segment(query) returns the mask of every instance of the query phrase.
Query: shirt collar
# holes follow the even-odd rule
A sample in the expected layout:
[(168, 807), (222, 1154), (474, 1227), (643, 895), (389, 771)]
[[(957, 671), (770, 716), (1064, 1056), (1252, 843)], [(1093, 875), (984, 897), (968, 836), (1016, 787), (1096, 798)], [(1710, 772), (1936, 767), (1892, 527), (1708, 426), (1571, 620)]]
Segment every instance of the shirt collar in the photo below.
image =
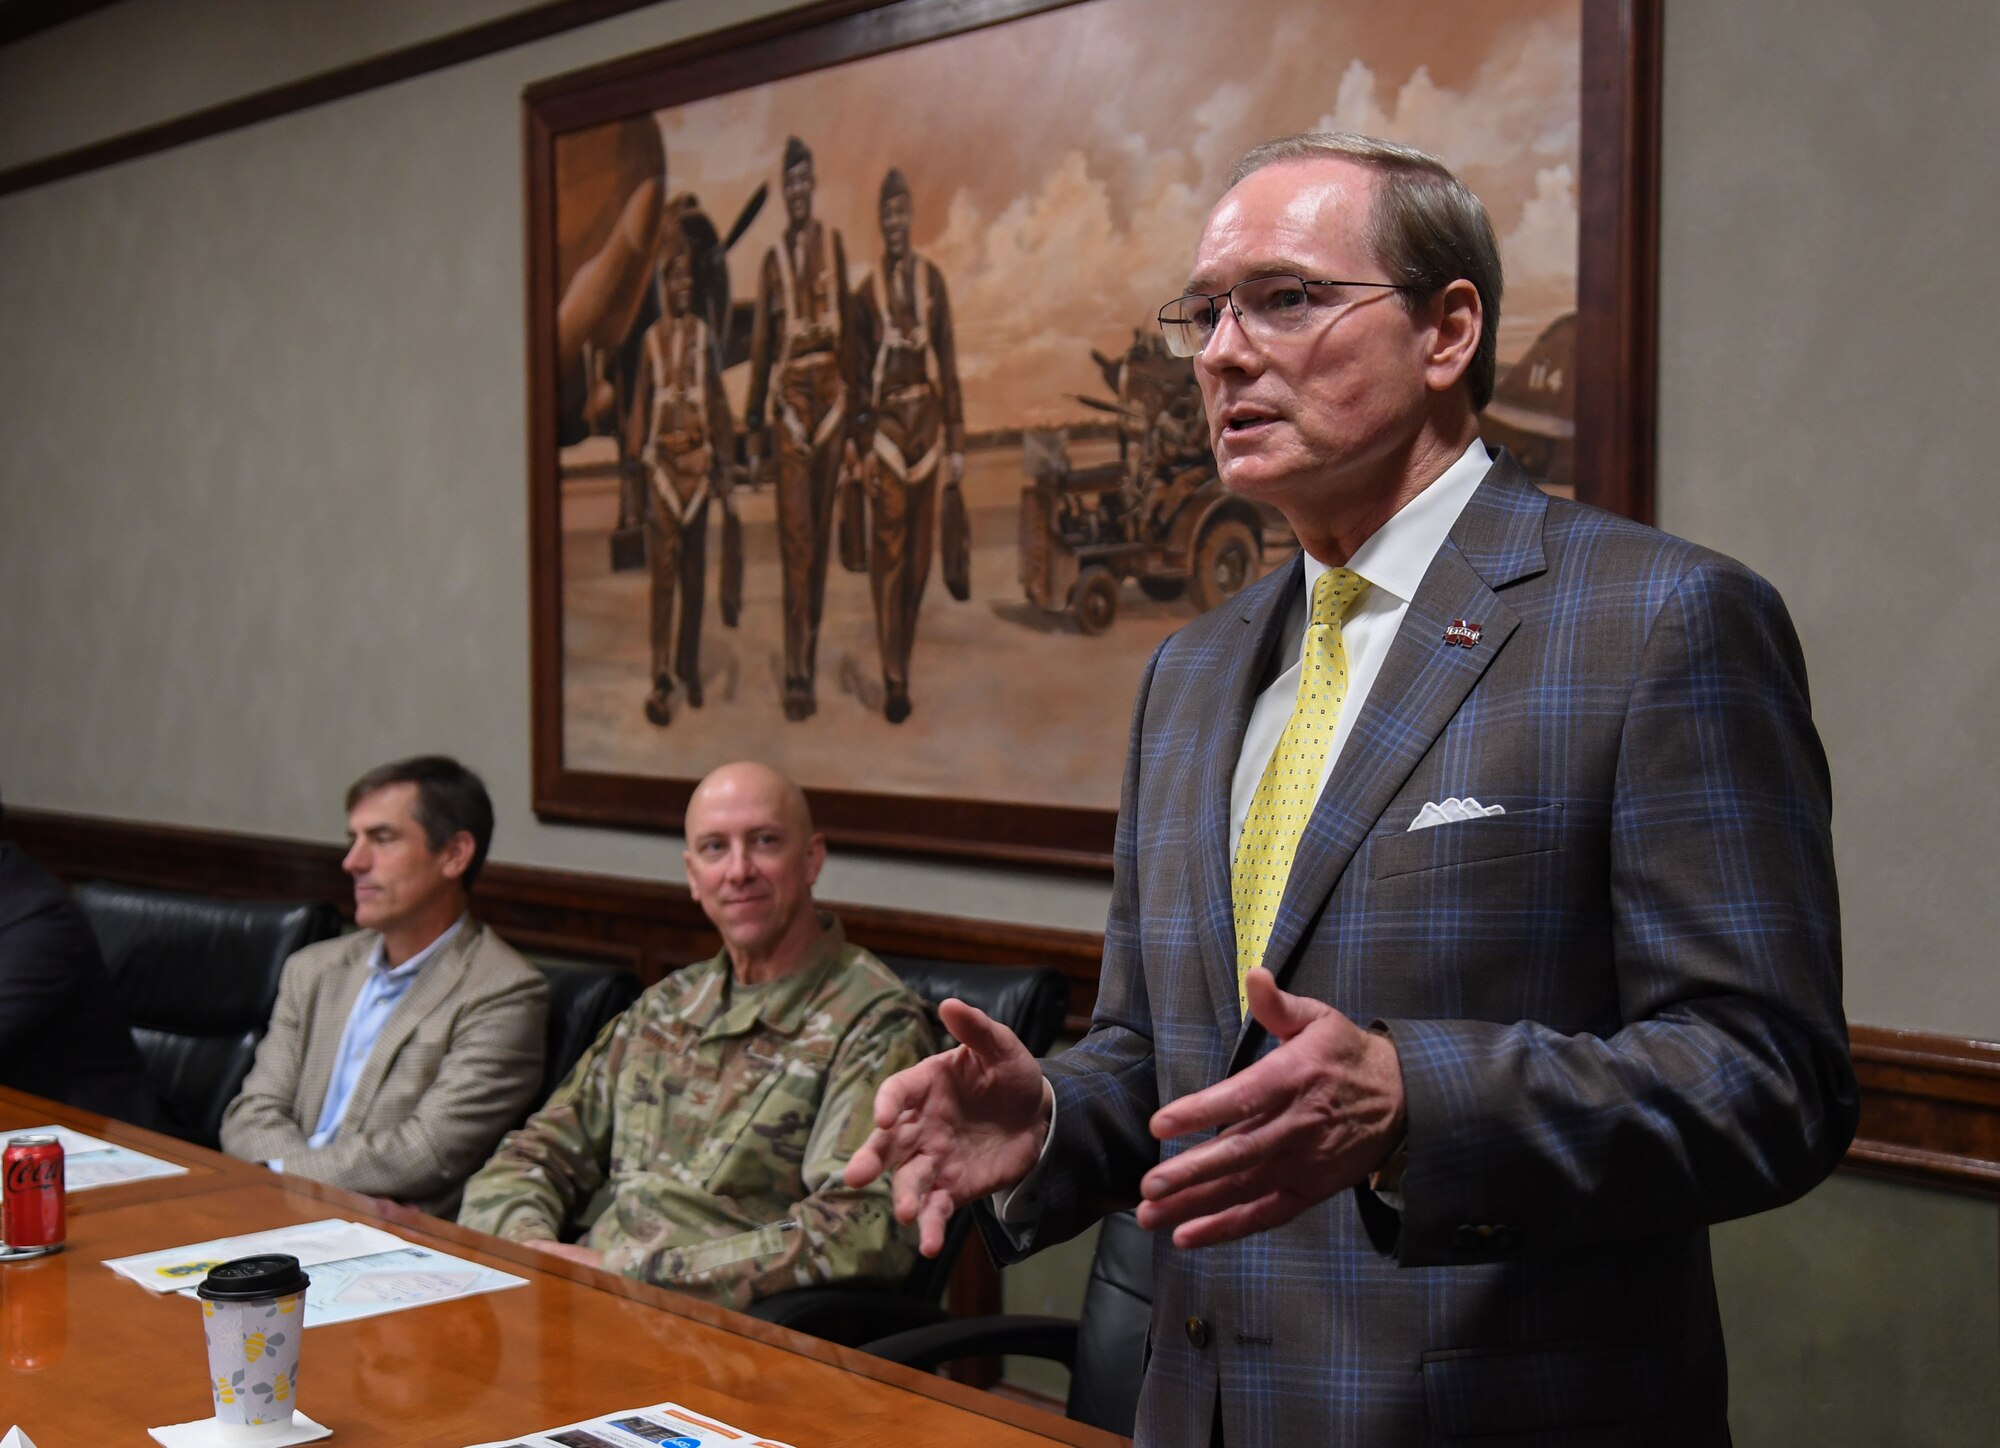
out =
[[(1492, 464), (1483, 442), (1476, 438), (1442, 474), (1393, 515), (1358, 548), (1346, 566), (1369, 582), (1371, 588), (1391, 594), (1404, 603), (1410, 602), (1459, 515)], [(1304, 553), (1306, 598), (1310, 599), (1318, 579), (1330, 566)]]
[(398, 967), (388, 967), (386, 960), (385, 942), (378, 937), (370, 962), (372, 969), (386, 982), (401, 982), (413, 977), (422, 967), (441, 953), (458, 934), (470, 918), (468, 913), (463, 914), (435, 940)]
[(727, 948), (716, 958), (723, 976), (717, 996), (729, 1003), (703, 1033), (710, 1035), (739, 1035), (747, 1032), (760, 1020), (768, 1028), (788, 1035), (798, 1030), (827, 970), (844, 955), (847, 945), (842, 924), (830, 914), (818, 914), (821, 932), (796, 968), (765, 986), (746, 990), (735, 983)]

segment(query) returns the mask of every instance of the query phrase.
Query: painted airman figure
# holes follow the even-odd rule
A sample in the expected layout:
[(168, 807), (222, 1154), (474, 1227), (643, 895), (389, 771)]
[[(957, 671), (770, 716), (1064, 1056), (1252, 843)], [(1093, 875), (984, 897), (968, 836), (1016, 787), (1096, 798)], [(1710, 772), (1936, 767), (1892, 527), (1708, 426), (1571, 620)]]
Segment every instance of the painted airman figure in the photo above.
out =
[(775, 436), (776, 506), (782, 576), (784, 639), (783, 709), (787, 720), (800, 721), (815, 713), (816, 648), (823, 607), (836, 485), (845, 458), (851, 458), (855, 368), (849, 324), (850, 302), (842, 237), (813, 217), (814, 172), (812, 154), (803, 142), (792, 136), (784, 152), (783, 193), (787, 210), (787, 231), (768, 251), (760, 270), (751, 339), (751, 375), (744, 419), (754, 473), (768, 433)]
[(884, 178), (878, 201), (885, 252), (880, 269), (857, 288), (855, 331), (867, 388), (861, 427), (870, 515), (869, 569), (885, 688), (884, 715), (899, 724), (910, 715), (909, 666), (920, 607), (930, 572), (940, 475), (947, 494), (959, 487), (964, 472), (965, 429), (948, 290), (939, 268), (911, 248), (912, 198), (903, 174), (892, 168)]
[(626, 428), (627, 452), (643, 466), (647, 482), (646, 532), (650, 587), (649, 631), (651, 691), (644, 704), (647, 719), (662, 727), (670, 721), (672, 682), (678, 677), (688, 706), (702, 707), (703, 694), (699, 657), (704, 598), (706, 535), (711, 496), (727, 506), (734, 441), (733, 421), (721, 380), (716, 347), (708, 323), (694, 306), (694, 252), (697, 240), (685, 225), (675, 224), (659, 270), (664, 312), (644, 334)]

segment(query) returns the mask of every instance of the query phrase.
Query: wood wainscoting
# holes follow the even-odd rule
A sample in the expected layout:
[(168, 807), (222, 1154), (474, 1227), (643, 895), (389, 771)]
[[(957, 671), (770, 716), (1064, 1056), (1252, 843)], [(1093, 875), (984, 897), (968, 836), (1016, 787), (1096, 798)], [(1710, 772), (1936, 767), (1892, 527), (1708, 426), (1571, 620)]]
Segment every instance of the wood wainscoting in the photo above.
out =
[[(338, 845), (8, 807), (1, 831), (52, 871), (70, 881), (97, 879), (238, 898), (326, 900), (351, 917), (352, 897)], [(715, 954), (720, 942), (683, 884), (488, 862), (471, 897), (474, 913), (527, 953), (624, 964), (650, 985), (681, 965)], [(982, 964), (1056, 965), (1070, 982), (1067, 1031), (1078, 1036), (1086, 1029), (1095, 1001), (1102, 938), (1094, 933), (947, 917), (871, 906), (821, 902), (839, 916), (851, 940), (879, 953)]]
[[(1854, 1170), (2000, 1199), (2000, 1043), (1859, 1024), (1850, 1033), (1863, 1100), (1860, 1128), (1844, 1164)], [(352, 901), (336, 845), (9, 808), (4, 831), (50, 869), (70, 880), (96, 878), (237, 897), (329, 900), (348, 910)], [(719, 944), (684, 886), (492, 862), (483, 873), (473, 899), (477, 914), (530, 953), (623, 963), (649, 984), (680, 965), (713, 954)], [(964, 919), (832, 902), (853, 940), (881, 953), (994, 964), (1055, 964), (1070, 981), (1069, 1032), (1082, 1034), (1094, 1005), (1102, 937), (1092, 933)]]
[(1901, 1029), (1857, 1025), (1849, 1027), (1853, 1059), (1862, 1094), (1861, 1124), (1844, 1164), (1851, 1169), (2000, 1197), (2000, 1043)]

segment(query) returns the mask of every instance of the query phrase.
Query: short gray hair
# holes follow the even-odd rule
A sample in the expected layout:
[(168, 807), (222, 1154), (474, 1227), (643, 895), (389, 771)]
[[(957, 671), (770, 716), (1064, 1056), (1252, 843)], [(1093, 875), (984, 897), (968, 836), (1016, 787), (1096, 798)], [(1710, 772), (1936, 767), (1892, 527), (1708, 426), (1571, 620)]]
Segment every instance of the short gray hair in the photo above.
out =
[(1370, 218), (1369, 241), (1379, 265), (1406, 290), (1401, 294), (1406, 308), (1413, 311), (1456, 279), (1472, 282), (1482, 303), (1482, 334), (1466, 376), (1475, 411), (1491, 401), (1497, 373), (1497, 336), (1504, 277), (1497, 245), (1484, 205), (1438, 158), (1414, 147), (1356, 133), (1310, 132), (1275, 139), (1252, 148), (1237, 162), (1228, 182), (1232, 188), (1254, 172), (1280, 162), (1334, 159), (1351, 161), (1373, 170), (1380, 177)]

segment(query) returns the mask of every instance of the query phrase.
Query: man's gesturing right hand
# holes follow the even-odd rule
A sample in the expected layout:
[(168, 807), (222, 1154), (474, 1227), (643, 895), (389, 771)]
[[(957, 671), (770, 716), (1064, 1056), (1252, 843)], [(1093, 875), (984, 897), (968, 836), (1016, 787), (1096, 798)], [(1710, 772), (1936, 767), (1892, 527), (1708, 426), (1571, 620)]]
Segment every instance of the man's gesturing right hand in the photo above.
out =
[(1011, 1031), (962, 1001), (946, 1000), (939, 1010), (944, 1025), (962, 1044), (889, 1078), (878, 1090), (874, 1111), (875, 1130), (845, 1168), (844, 1180), (849, 1187), (862, 1187), (886, 1170), (892, 1172), (894, 1213), (901, 1223), (919, 1222), (920, 1251), (932, 1258), (942, 1249), (946, 1227), (956, 1208), (1019, 1182), (1036, 1164), (1052, 1117), (1052, 1096), (1033, 1057)]

